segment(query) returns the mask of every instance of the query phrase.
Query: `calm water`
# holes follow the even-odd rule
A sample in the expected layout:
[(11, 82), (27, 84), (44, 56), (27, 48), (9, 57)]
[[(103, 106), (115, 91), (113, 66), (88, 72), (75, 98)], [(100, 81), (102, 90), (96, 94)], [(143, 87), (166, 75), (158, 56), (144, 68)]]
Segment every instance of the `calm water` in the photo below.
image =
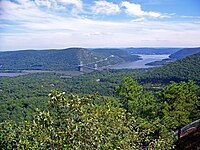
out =
[(127, 68), (132, 69), (141, 68), (145, 68), (154, 67), (152, 66), (146, 66), (145, 64), (156, 61), (161, 61), (159, 60), (165, 59), (169, 57), (169, 55), (138, 55), (143, 59), (141, 60), (140, 60), (133, 62), (126, 63), (112, 66), (112, 67), (109, 68), (114, 69), (123, 69)]
[(13, 77), (23, 75), (27, 75), (29, 73), (0, 73), (0, 77), (1, 76)]

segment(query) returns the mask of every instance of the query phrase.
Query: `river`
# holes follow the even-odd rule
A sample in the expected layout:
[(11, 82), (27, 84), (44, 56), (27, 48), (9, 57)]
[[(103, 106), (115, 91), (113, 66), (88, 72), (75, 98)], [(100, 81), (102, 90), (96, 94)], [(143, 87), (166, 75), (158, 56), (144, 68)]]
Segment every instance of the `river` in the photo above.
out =
[(169, 55), (138, 55), (143, 59), (141, 60), (140, 60), (132, 62), (125, 63), (117, 65), (114, 65), (109, 68), (112, 69), (123, 69), (127, 68), (130, 69), (143, 68), (147, 68), (154, 67), (156, 66), (149, 66), (145, 65), (145, 64), (156, 61), (161, 61), (159, 60), (165, 59), (169, 57)]
[[(147, 66), (144, 64), (149, 63), (155, 61), (157, 61), (168, 58), (170, 56), (168, 55), (138, 55), (143, 59), (141, 60), (140, 60), (132, 62), (125, 63), (111, 66), (111, 67), (108, 68), (113, 69), (123, 69), (127, 68), (129, 69), (144, 68), (155, 67), (153, 66)], [(28, 73), (0, 73), (0, 76), (14, 77), (17, 76), (30, 74)]]

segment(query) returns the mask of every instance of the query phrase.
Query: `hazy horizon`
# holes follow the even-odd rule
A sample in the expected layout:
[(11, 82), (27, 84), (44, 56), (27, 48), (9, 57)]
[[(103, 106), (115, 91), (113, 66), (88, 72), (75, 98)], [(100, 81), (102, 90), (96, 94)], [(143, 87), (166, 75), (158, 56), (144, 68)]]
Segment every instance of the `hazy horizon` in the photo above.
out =
[(30, 50), (34, 50), (38, 51), (42, 50), (46, 51), (44, 50), (61, 50), (73, 48), (77, 48), (90, 49), (120, 49), (135, 48), (149, 48), (162, 49), (166, 49), (170, 48), (173, 49), (173, 48), (177, 49), (181, 48), (179, 49), (190, 48), (199, 48), (200, 46), (188, 47), (144, 47), (140, 46), (142, 47), (71, 47), (55, 48), (35, 48), (19, 49), (13, 49), (9, 50), (11, 49), (5, 50), (0, 50), (0, 52), (13, 51), (17, 51)]

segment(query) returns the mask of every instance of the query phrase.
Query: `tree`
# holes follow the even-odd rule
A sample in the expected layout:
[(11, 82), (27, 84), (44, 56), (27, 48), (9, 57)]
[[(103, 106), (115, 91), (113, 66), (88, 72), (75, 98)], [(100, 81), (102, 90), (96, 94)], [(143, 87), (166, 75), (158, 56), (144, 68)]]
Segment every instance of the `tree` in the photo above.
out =
[(80, 97), (77, 95), (64, 96), (66, 94), (54, 91), (50, 94), (51, 99), (49, 102), (49, 107), (48, 111), (44, 112), (37, 110), (33, 121), (23, 122), (18, 124), (10, 122), (4, 122), (0, 124), (0, 148), (5, 149), (139, 149), (143, 146), (145, 146), (149, 149), (159, 149), (172, 148), (172, 139), (156, 138), (152, 138), (151, 134), (153, 133), (152, 126), (144, 119), (137, 118), (132, 116), (128, 120), (125, 115), (126, 110), (109, 104), (97, 106), (93, 102), (93, 94), (85, 97)]
[(129, 77), (127, 78), (125, 78), (123, 83), (117, 88), (117, 92), (119, 95), (121, 99), (121, 103), (122, 103), (124, 109), (126, 109), (127, 113), (131, 113), (131, 115), (135, 116), (139, 116), (143, 118), (151, 117), (155, 116), (155, 113), (156, 101), (152, 93), (150, 92), (145, 91), (142, 86), (138, 85), (138, 83), (131, 78)]
[(171, 82), (170, 85), (166, 86), (163, 90), (163, 91), (158, 93), (161, 102), (163, 103), (162, 114), (162, 121), (165, 126), (169, 129), (173, 130), (178, 128), (191, 122), (200, 117), (200, 110), (199, 112), (200, 103), (199, 98), (200, 94), (200, 90), (199, 86), (194, 83), (193, 81), (188, 81), (190, 82), (183, 82), (179, 83)]

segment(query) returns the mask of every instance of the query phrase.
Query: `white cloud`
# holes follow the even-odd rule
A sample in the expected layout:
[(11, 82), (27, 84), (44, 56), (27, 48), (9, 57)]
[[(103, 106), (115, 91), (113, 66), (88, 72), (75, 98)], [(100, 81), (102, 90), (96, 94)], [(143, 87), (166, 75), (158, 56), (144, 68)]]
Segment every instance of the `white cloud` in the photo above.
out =
[[(36, 49), (45, 48), (60, 48), (77, 46), (80, 47), (117, 47), (140, 46), (156, 46), (160, 47), (181, 46), (199, 46), (199, 42), (198, 38), (200, 33), (199, 24), (187, 23), (178, 23), (160, 22), (156, 21), (152, 22), (148, 21), (140, 22), (112, 22), (96, 21), (88, 19), (78, 19), (70, 18), (72, 19), (60, 18), (57, 20), (52, 19), (47, 22), (39, 23), (27, 23), (23, 25), (31, 30), (27, 33), (8, 33), (2, 34), (1, 38), (1, 42), (0, 49), (15, 49), (38, 48)], [(32, 30), (40, 30), (37, 32), (32, 31)], [(43, 32), (44, 29), (47, 32)]]
[(78, 9), (82, 9), (83, 5), (81, 0), (57, 0), (57, 2), (63, 3), (65, 5), (73, 5), (77, 7)]
[(125, 11), (128, 15), (132, 16), (141, 17), (151, 17), (155, 18), (162, 17), (162, 16), (159, 12), (155, 12), (149, 11), (151, 12), (143, 11), (140, 4), (131, 3), (127, 1), (123, 1), (121, 4), (121, 7), (125, 7)]
[(34, 2), (30, 1), (26, 2), (28, 3), (23, 3), (19, 4), (4, 0), (4, 1), (1, 2), (1, 10), (2, 14), (0, 17), (2, 19), (12, 21), (15, 23), (19, 24), (23, 24), (25, 22), (42, 22), (47, 20), (55, 16), (39, 9), (35, 4)]
[[(91, 19), (87, 19), (83, 17), (76, 17), (68, 15), (68, 16), (50, 10), (46, 11), (46, 9), (41, 9), (40, 6), (50, 8), (54, 8), (63, 6), (74, 5), (77, 9), (77, 6), (66, 1), (65, 5), (61, 5), (57, 0), (45, 0), (42, 2), (38, 2), (42, 0), (33, 1), (19, 0), (22, 3), (15, 3), (8, 0), (0, 0), (1, 13), (0, 18), (3, 20), (0, 26), (3, 29), (9, 30), (9, 32), (0, 32), (0, 50), (15, 49), (20, 49), (35, 48), (39, 49), (44, 48), (60, 48), (76, 46), (83, 47), (117, 47), (140, 46), (156, 46), (160, 47), (167, 46), (167, 47), (174, 46), (199, 46), (199, 41), (200, 29), (198, 23), (190, 22), (187, 23), (162, 21), (151, 21), (146, 17), (162, 17), (155, 12), (147, 12), (142, 10), (140, 5), (134, 5), (135, 11), (130, 14), (139, 18), (132, 18), (136, 20), (124, 22), (116, 21), (102, 21)], [(98, 13), (111, 14), (115, 14), (121, 10), (116, 5), (108, 2), (101, 6), (100, 3), (107, 1), (98, 1), (100, 6), (106, 9), (100, 9)], [(134, 9), (130, 8), (124, 6), (126, 11)]]
[(37, 6), (41, 6), (49, 8), (52, 6), (52, 2), (48, 0), (35, 0), (35, 2)]
[(131, 22), (140, 22), (145, 21), (145, 18), (143, 17), (141, 18), (139, 18), (131, 20)]
[[(58, 6), (62, 7), (61, 6), (65, 7), (66, 11), (67, 9), (71, 10), (71, 15), (74, 16), (79, 16), (77, 15), (83, 11), (83, 2), (80, 0), (55, 0), (57, 5)], [(69, 7), (70, 5), (70, 9)]]
[(200, 19), (200, 16), (180, 16), (181, 18), (194, 19)]
[[(65, 5), (59, 5), (57, 1), (55, 0), (34, 0), (34, 4), (35, 3), (37, 7), (41, 7), (45, 8), (45, 7), (54, 11), (62, 11), (66, 10), (66, 9)], [(74, 7), (76, 7), (75, 4)]]
[[(30, 22), (39, 23), (43, 22), (47, 22), (50, 20), (55, 20), (55, 21), (60, 19), (60, 15), (58, 14), (62, 14), (65, 13), (69, 16), (74, 16), (74, 13), (76, 16), (77, 11), (81, 11), (77, 8), (65, 11), (67, 8), (61, 5), (57, 5), (59, 4), (54, 0), (37, 0), (33, 1), (19, 0), (21, 2), (15, 3), (8, 0), (3, 0), (1, 1), (0, 2), (1, 12), (0, 19), (2, 19), (12, 21), (18, 24), (18, 23), (22, 24)], [(39, 7), (47, 7), (52, 9), (50, 10), (42, 9)], [(26, 3), (22, 3), (22, 1), (24, 2)], [(65, 12), (70, 12), (68, 13)]]
[(95, 1), (95, 5), (92, 7), (92, 11), (97, 14), (104, 14), (108, 15), (115, 14), (120, 12), (120, 9), (118, 5), (111, 2), (109, 2), (102, 0), (104, 1)]

